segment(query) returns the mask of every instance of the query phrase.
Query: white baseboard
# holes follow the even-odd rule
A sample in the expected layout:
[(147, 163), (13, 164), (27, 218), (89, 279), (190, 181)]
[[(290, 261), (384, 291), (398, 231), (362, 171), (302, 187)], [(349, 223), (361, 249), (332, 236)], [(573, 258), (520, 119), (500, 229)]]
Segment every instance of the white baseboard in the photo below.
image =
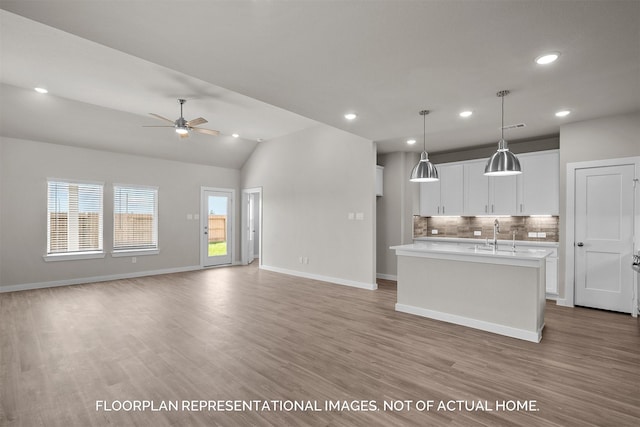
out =
[(327, 282), (347, 286), (370, 290), (374, 290), (377, 289), (377, 284), (372, 284), (344, 279), (320, 275), (293, 270), (286, 269), (278, 267), (268, 266), (263, 264), (259, 268), (266, 270), (279, 273)]
[(391, 275), (387, 274), (377, 273), (376, 276), (377, 278), (387, 280), (397, 281), (397, 275)]
[(187, 266), (185, 267), (180, 267), (157, 270), (117, 274), (60, 280), (54, 281), (1, 286), (0, 287), (0, 293), (56, 287), (100, 282), (156, 275), (191, 271), (200, 270), (201, 266)]
[(544, 326), (537, 332), (520, 329), (475, 319), (465, 317), (453, 314), (441, 312), (413, 306), (397, 303), (394, 310), (402, 312), (416, 315), (455, 324), (469, 327), (481, 330), (537, 343), (542, 339), (542, 330)]
[(575, 306), (566, 299), (557, 298), (556, 300), (556, 304), (560, 306), (570, 307), (574, 307)]

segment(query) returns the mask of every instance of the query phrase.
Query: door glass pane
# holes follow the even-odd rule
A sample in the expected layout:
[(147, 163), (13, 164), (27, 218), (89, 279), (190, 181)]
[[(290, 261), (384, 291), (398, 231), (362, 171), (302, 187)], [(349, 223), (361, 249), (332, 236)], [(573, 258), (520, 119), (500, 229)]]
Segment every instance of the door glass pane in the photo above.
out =
[(222, 196), (208, 196), (208, 256), (227, 256), (227, 223), (228, 197)]

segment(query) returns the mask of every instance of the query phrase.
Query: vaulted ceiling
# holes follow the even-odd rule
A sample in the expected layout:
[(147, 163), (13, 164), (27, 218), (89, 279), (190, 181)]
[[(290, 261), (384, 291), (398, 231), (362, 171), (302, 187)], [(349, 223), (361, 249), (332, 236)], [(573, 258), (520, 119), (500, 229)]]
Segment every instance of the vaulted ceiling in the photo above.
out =
[[(505, 99), (505, 124), (526, 123), (526, 127), (507, 131), (508, 141), (558, 134), (560, 124), (640, 110), (640, 2), (636, 1), (299, 1), (14, 1), (0, 0), (0, 95), (0, 131), (1, 135), (229, 167), (239, 168), (259, 142), (322, 123), (377, 141), (379, 151), (421, 151), (422, 127), (421, 109), (433, 110), (427, 118), (427, 147), (431, 153), (496, 142), (499, 136), (500, 101), (495, 92), (506, 88), (513, 92)], [(179, 141), (171, 129), (141, 127), (163, 124), (147, 114), (153, 112), (175, 120), (180, 115), (176, 98), (186, 98), (185, 118), (205, 117), (210, 122), (202, 126), (222, 131), (219, 137), (197, 134)], [(547, 66), (536, 65), (534, 58), (548, 51), (560, 52), (559, 60)], [(563, 108), (572, 110), (570, 115), (560, 119), (553, 114)], [(50, 92), (44, 97), (32, 89), (44, 85)], [(465, 120), (457, 114), (467, 108), (475, 113)], [(358, 119), (348, 122), (342, 115), (355, 111)], [(419, 143), (409, 147), (405, 141), (413, 136)]]

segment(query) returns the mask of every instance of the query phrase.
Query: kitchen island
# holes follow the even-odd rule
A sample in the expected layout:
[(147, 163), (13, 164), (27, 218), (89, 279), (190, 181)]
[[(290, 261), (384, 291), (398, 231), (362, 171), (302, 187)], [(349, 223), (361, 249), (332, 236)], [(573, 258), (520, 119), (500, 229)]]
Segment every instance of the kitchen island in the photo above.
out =
[(396, 310), (534, 342), (541, 340), (544, 323), (545, 297), (545, 258), (552, 252), (546, 249), (515, 249), (507, 246), (495, 248), (482, 245), (424, 242), (390, 247), (396, 251), (398, 263), (398, 281)]

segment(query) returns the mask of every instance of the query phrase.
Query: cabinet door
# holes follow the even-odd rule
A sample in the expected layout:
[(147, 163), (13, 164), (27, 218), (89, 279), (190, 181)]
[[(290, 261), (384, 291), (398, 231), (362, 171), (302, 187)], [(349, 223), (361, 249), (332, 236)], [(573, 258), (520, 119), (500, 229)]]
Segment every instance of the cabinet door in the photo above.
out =
[(384, 167), (380, 166), (376, 166), (376, 196), (383, 196), (383, 177)]
[(508, 176), (489, 177), (490, 207), (490, 214), (503, 215), (517, 215), (516, 205), (517, 207), (517, 176), (512, 175)]
[(546, 293), (553, 294), (558, 294), (558, 258), (552, 257), (551, 256), (546, 258)]
[(484, 175), (484, 169), (486, 164), (486, 160), (465, 162), (464, 167), (464, 206), (463, 210), (465, 215), (481, 215), (490, 213), (488, 204), (489, 202), (489, 186), (488, 177)]
[(559, 215), (559, 155), (557, 151), (552, 151), (520, 156), (519, 160), (521, 164), (523, 172), (518, 178), (518, 215)]
[(436, 181), (434, 182), (424, 182), (420, 183), (420, 216), (432, 216), (440, 214), (440, 181)]
[(464, 168), (463, 164), (450, 165), (439, 167), (440, 185), (440, 206), (441, 204), (440, 214), (445, 215), (463, 215), (464, 199), (463, 193), (464, 181)]

